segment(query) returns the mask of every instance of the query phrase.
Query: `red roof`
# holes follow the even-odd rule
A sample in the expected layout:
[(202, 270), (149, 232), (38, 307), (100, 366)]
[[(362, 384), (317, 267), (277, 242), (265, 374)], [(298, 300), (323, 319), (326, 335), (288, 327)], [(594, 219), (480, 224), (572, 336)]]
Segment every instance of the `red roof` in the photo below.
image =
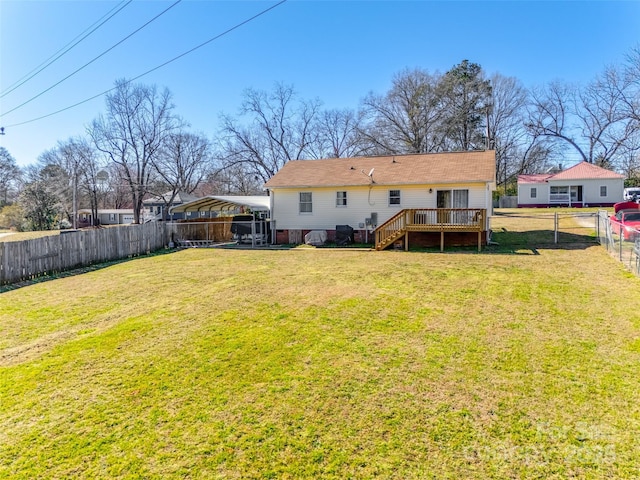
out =
[(587, 162), (584, 161), (553, 176), (553, 180), (590, 179), (625, 179), (624, 175), (619, 174)]
[(624, 179), (625, 176), (584, 161), (576, 165), (556, 174), (544, 174), (522, 175), (518, 175), (518, 183), (544, 183), (550, 180), (574, 180), (597, 179)]
[(543, 183), (547, 181), (551, 177), (553, 177), (553, 174), (524, 174), (518, 176), (518, 183)]

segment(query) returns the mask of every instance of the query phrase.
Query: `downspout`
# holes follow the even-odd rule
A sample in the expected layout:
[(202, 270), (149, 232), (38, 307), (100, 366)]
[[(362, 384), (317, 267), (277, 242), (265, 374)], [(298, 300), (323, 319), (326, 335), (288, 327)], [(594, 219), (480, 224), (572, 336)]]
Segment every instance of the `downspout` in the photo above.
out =
[(269, 197), (270, 201), (269, 206), (269, 213), (271, 233), (272, 238), (271, 239), (271, 244), (274, 245), (278, 242), (277, 241), (276, 222), (274, 216), (274, 191), (267, 189), (267, 193)]
[(486, 234), (486, 242), (488, 246), (490, 239), (490, 218), (493, 210), (492, 201), (492, 194), (490, 186), (490, 182), (486, 182), (486, 195), (485, 193), (486, 198), (485, 202), (486, 212), (486, 218), (484, 219)]

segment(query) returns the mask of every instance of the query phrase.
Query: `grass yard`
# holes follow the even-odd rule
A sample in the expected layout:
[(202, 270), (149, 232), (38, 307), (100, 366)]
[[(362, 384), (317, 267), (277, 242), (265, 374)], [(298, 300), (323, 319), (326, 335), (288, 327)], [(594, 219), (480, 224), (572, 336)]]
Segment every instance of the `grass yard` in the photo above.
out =
[(344, 478), (523, 478), (640, 478), (640, 283), (599, 246), (540, 250), (537, 254), (377, 252), (304, 249), (265, 252), (194, 249), (121, 263), (85, 274), (41, 283), (0, 294), (0, 477), (17, 479), (52, 478), (254, 478), (259, 479)]
[(28, 240), (41, 237), (55, 235), (60, 235), (60, 230), (42, 231), (16, 232), (9, 230), (0, 230), (0, 242), (8, 242)]
[(556, 239), (554, 232), (556, 214), (558, 223), (558, 244), (570, 244), (590, 242), (595, 244), (596, 240), (595, 228), (597, 212), (603, 209), (595, 208), (569, 208), (531, 209), (523, 208), (521, 209), (496, 209), (491, 220), (491, 227), (493, 231), (492, 239), (508, 248), (514, 246), (528, 246), (534, 248), (554, 244)]

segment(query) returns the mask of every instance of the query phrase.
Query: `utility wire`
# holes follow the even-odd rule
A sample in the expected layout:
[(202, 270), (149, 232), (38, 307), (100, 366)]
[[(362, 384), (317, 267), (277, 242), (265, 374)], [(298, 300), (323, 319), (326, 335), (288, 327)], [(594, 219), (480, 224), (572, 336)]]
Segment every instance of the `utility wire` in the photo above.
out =
[[(5, 91), (0, 94), (0, 99), (21, 86), (40, 73), (67, 53), (97, 30), (133, 1), (134, 0), (123, 0), (116, 6), (82, 32), (67, 44), (44, 61), (11, 85)], [(91, 30), (85, 34), (90, 28)]]
[[(287, 2), (287, 0), (282, 0), (277, 3), (219, 34), (181, 54), (139, 75), (124, 82), (124, 86), (151, 73), (181, 58), (218, 39), (226, 35), (265, 14), (279, 6)], [(8, 128), (24, 125), (30, 123), (58, 114), (83, 104), (107, 94), (117, 88), (116, 86), (72, 105), (45, 115), (29, 120), (5, 126)]]
[(178, 0), (143, 25), (128, 35), (93, 59), (86, 63), (81, 67), (76, 70), (59, 81), (28, 100), (4, 113), (0, 115), (0, 117), (7, 115), (22, 107), (46, 93), (65, 81), (91, 64), (119, 45), (124, 42), (144, 28), (182, 1), (183, 0)]

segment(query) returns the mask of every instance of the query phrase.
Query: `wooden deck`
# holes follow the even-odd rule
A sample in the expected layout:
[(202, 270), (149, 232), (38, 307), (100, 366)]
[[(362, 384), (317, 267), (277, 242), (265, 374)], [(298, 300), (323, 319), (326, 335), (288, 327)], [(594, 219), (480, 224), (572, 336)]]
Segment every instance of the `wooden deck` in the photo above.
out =
[(375, 250), (383, 250), (398, 241), (404, 238), (404, 248), (408, 251), (408, 232), (440, 232), (440, 251), (444, 250), (445, 232), (478, 232), (478, 250), (481, 251), (482, 239), (482, 232), (486, 230), (485, 224), (486, 220), (486, 209), (461, 209), (441, 208), (439, 209), (405, 209), (375, 229)]

